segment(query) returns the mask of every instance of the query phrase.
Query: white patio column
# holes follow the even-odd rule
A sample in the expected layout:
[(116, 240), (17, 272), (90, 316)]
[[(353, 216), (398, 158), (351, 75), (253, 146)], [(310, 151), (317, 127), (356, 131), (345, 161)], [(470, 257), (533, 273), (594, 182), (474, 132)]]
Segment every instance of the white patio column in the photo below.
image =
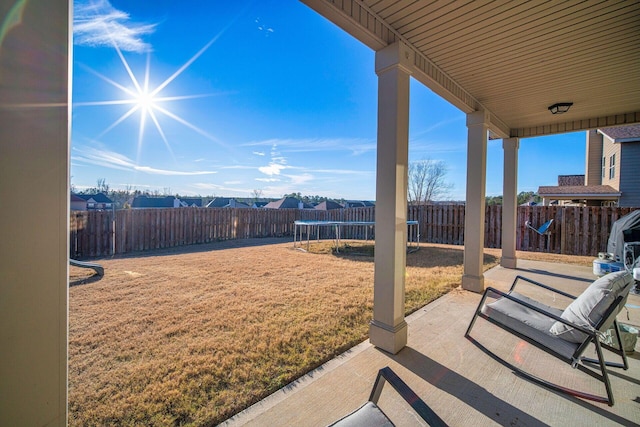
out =
[(375, 259), (373, 320), (370, 325), (370, 342), (377, 347), (394, 354), (401, 350), (407, 343), (407, 325), (404, 318), (407, 225), (408, 124), (409, 116), (409, 82), (412, 53), (404, 44), (396, 43), (376, 52), (376, 72), (378, 76), (378, 125), (375, 230)]
[[(6, 21), (0, 34), (0, 196), (2, 206), (0, 234), (0, 426), (65, 426), (67, 422), (67, 331), (69, 192), (69, 118), (71, 35), (70, 16), (72, 4), (69, 0), (26, 1), (0, 1), (0, 15)], [(5, 19), (11, 10), (15, 19)]]
[(467, 147), (467, 172), (465, 218), (464, 251), (464, 271), (462, 279), (462, 288), (480, 293), (484, 290), (483, 259), (484, 238), (485, 230), (485, 208), (486, 164), (489, 114), (484, 111), (477, 111), (467, 115), (468, 138)]
[(517, 216), (517, 192), (518, 170), (518, 160), (519, 138), (503, 139), (504, 162), (503, 181), (503, 199), (502, 222), (502, 249), (501, 266), (512, 269), (517, 267), (516, 246), (516, 231), (519, 224), (516, 224)]

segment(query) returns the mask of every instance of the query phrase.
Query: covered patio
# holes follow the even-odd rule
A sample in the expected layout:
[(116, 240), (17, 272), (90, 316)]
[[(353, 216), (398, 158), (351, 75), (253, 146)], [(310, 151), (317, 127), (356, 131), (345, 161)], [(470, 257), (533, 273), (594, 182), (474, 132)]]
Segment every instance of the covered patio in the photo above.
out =
[[(513, 371), (494, 360), (471, 341), (463, 337), (481, 295), (457, 289), (408, 317), (409, 333), (407, 346), (395, 355), (377, 349), (366, 341), (223, 423), (224, 427), (241, 426), (289, 425), (320, 426), (327, 425), (356, 409), (367, 400), (378, 370), (388, 365), (450, 426), (524, 425), (531, 426), (557, 425), (572, 426), (598, 425), (603, 426), (636, 425), (640, 422), (640, 357), (638, 352), (628, 357), (630, 367), (627, 371), (610, 368), (609, 372), (616, 401), (613, 407), (556, 393), (516, 375)], [(479, 320), (470, 335), (485, 347), (510, 363), (531, 370), (543, 378), (601, 395), (604, 390), (602, 384), (485, 321)], [(506, 291), (517, 274), (577, 293), (595, 279), (591, 268), (521, 260), (519, 269), (508, 269), (498, 266), (485, 273), (486, 284)], [(385, 386), (379, 406), (397, 425), (425, 425), (391, 388)], [(628, 302), (629, 321), (624, 313), (619, 316), (619, 321), (640, 327), (640, 295), (630, 295)]]
[(376, 200), (376, 224), (377, 236), (374, 293), (374, 316), (370, 329), (370, 341), (376, 346), (395, 355), (407, 342), (407, 325), (403, 317), (407, 190), (410, 78), (415, 79), (467, 114), (467, 154), (463, 289), (481, 293), (485, 287), (482, 266), (482, 256), (485, 231), (485, 197), (488, 139), (502, 139), (504, 152), (503, 177), (502, 266), (516, 269), (516, 215), (518, 180), (518, 151), (521, 138), (579, 131), (640, 122), (640, 81), (636, 77), (640, 56), (640, 4), (621, 1), (605, 2), (511, 2), (459, 1), (447, 3), (406, 0), (300, 0), (375, 51), (375, 71), (378, 77), (378, 120)]
[[(522, 268), (515, 255), (515, 224), (519, 138), (640, 123), (640, 3), (627, 1), (581, 2), (458, 1), (445, 3), (408, 0), (302, 0), (375, 51), (375, 71), (379, 77), (376, 206), (377, 245), (375, 259), (374, 316), (370, 331), (371, 344), (354, 350), (359, 355), (335, 362), (348, 369), (315, 371), (317, 387), (304, 387), (305, 380), (285, 392), (293, 399), (263, 413), (262, 421), (277, 420), (282, 426), (304, 408), (311, 424), (332, 420), (365, 398), (377, 368), (389, 363), (447, 420), (456, 425), (477, 418), (492, 423), (508, 418), (517, 424), (556, 424), (570, 405), (576, 416), (563, 418), (613, 424), (637, 421), (638, 377), (614, 377), (619, 403), (612, 409), (570, 400), (515, 379), (461, 338), (470, 310), (480, 296), (466, 291), (451, 294), (410, 319), (411, 333), (404, 317), (404, 280), (406, 251), (409, 79), (413, 77), (467, 114), (468, 137), (464, 274), (462, 288), (479, 293), (486, 285), (482, 267), (487, 140), (491, 138), (503, 138), (504, 158), (502, 267)], [(72, 1), (52, 0), (46, 2), (0, 1), (0, 14), (5, 20), (0, 33), (0, 196), (11, 203), (0, 222), (0, 348), (0, 416), (5, 423), (20, 425), (65, 425), (67, 418), (68, 249), (70, 124), (71, 117)], [(331, 398), (318, 409), (313, 394)], [(44, 209), (19, 209), (35, 203)], [(637, 360), (632, 360), (632, 374), (638, 371)], [(557, 114), (567, 104), (572, 104), (568, 112)]]

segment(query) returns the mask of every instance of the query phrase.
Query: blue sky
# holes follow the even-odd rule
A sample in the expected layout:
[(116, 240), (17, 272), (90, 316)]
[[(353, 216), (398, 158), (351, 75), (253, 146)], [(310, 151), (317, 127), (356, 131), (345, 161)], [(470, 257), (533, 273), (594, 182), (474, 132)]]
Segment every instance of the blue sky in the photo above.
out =
[[(233, 1), (157, 0), (150, 2), (84, 0), (75, 2), (71, 182), (78, 190), (95, 186), (98, 179), (104, 178), (111, 188), (148, 190), (186, 195), (251, 197), (256, 189), (266, 197), (279, 197), (290, 192), (346, 199), (375, 199), (377, 80), (374, 70), (374, 52), (296, 0)], [(415, 81), (411, 82), (409, 161), (428, 159), (444, 161), (448, 169), (446, 180), (454, 186), (447, 199), (465, 199), (466, 137), (465, 115)], [(518, 191), (536, 191), (539, 185), (556, 185), (558, 174), (584, 174), (585, 152), (585, 132), (550, 137), (521, 139)], [(487, 195), (502, 195), (502, 140), (490, 141), (488, 151)]]

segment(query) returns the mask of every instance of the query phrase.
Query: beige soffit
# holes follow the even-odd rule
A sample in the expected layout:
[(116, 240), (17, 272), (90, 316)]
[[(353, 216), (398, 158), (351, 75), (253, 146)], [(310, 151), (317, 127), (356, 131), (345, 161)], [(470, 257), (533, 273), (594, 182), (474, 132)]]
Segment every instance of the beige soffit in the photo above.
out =
[[(378, 50), (397, 41), (408, 45), (413, 53), (412, 76), (466, 113), (484, 108), (490, 113), (492, 137), (526, 137), (640, 123), (640, 1), (503, 1), (464, 0), (448, 1), (405, 0), (300, 0), (374, 50)], [(572, 108), (565, 114), (551, 115), (548, 106), (559, 102), (574, 102)]]

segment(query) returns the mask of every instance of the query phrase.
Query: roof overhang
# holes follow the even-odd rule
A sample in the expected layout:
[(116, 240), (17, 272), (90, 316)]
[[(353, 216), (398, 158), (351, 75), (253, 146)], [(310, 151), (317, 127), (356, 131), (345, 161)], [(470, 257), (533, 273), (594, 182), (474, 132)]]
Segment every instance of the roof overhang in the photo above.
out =
[(617, 200), (621, 197), (621, 193), (613, 194), (602, 194), (594, 193), (590, 194), (586, 193), (582, 193), (572, 194), (562, 193), (552, 194), (548, 193), (539, 196), (545, 199), (562, 200)]
[(563, 200), (572, 200), (576, 199), (589, 200), (616, 200), (620, 198), (622, 193), (607, 185), (599, 185), (597, 186), (541, 186), (538, 190), (538, 195), (546, 199)]
[[(411, 72), (413, 77), (465, 113), (481, 110), (488, 112), (490, 133), (493, 138), (529, 137), (640, 123), (640, 80), (637, 76), (640, 65), (640, 2), (617, 1), (601, 2), (564, 1), (560, 2), (520, 2), (460, 0), (448, 3), (410, 0), (300, 0), (375, 51), (397, 42), (405, 44), (412, 52)], [(558, 102), (574, 102), (568, 113), (552, 115), (547, 107)]]

